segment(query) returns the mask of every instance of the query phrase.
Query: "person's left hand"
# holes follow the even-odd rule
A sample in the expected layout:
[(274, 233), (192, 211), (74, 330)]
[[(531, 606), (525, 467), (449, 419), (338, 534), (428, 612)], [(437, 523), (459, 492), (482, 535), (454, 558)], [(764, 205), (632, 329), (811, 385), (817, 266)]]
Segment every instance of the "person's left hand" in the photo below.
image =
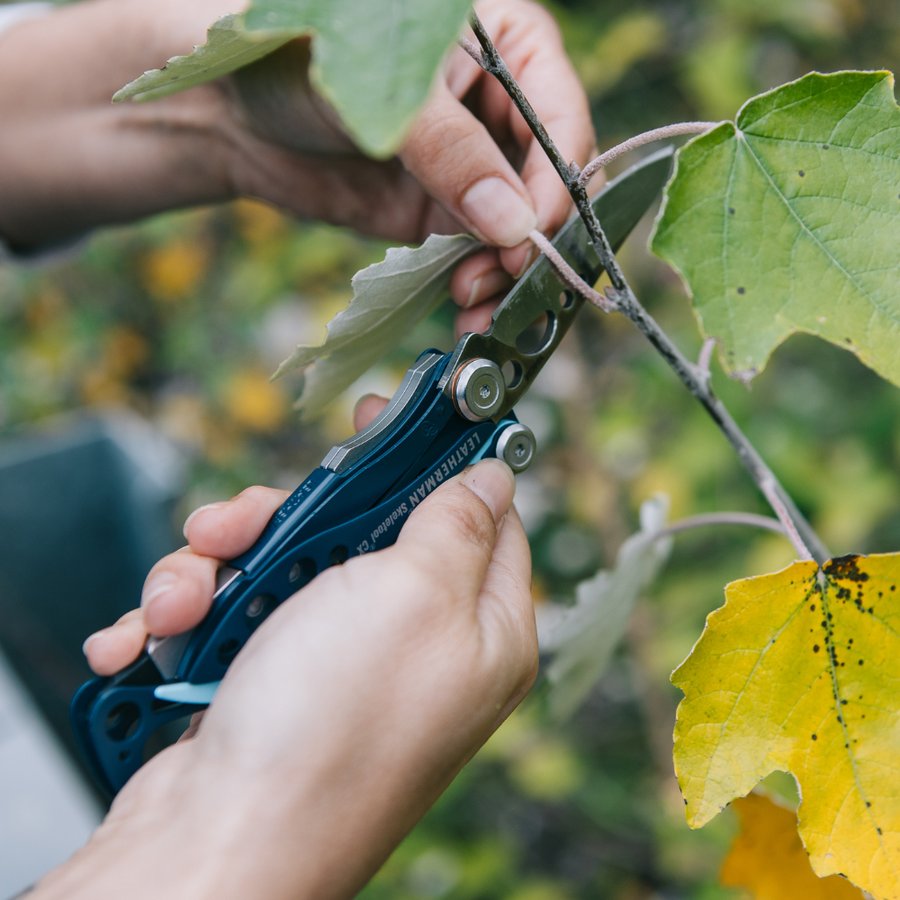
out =
[[(347, 226), (390, 240), (416, 243), (430, 234), (469, 230), (490, 246), (462, 262), (454, 274), (450, 292), (461, 309), (457, 331), (483, 331), (497, 302), (487, 302), (507, 289), (534, 256), (528, 235), (534, 227), (551, 236), (563, 224), (572, 206), (566, 189), (502, 87), (458, 47), (453, 50), (396, 158), (382, 162), (363, 157), (322, 115), (322, 100), (310, 100), (305, 64), (309, 45), (299, 40), (237, 74), (149, 103), (109, 104), (109, 98), (122, 84), (203, 42), (206, 26), (218, 15), (239, 10), (248, 0), (83, 0), (18, 24), (0, 39), (0, 237), (24, 250), (66, 239), (97, 226), (132, 220), (163, 210), (247, 196), (261, 198), (298, 215)], [(481, 0), (475, 5), (492, 38), (566, 160), (585, 165), (595, 139), (587, 99), (564, 49), (558, 27), (548, 11), (531, 0)]]
[[(508, 288), (534, 258), (534, 247), (526, 238), (534, 227), (551, 237), (566, 220), (572, 204), (563, 183), (499, 82), (479, 68), (462, 48), (455, 47), (395, 160), (380, 162), (349, 153), (338, 137), (333, 154), (292, 153), (291, 148), (304, 149), (304, 137), (290, 116), (292, 98), (284, 83), (292, 54), (305, 65), (295, 66), (296, 98), (308, 93), (303, 46), (295, 42), (250, 69), (236, 81), (252, 85), (245, 93), (260, 109), (244, 104), (247, 127), (235, 129), (231, 173), (237, 193), (258, 196), (308, 216), (354, 227), (358, 231), (400, 241), (421, 241), (430, 233), (452, 233), (466, 229), (492, 246), (459, 265), (450, 288), (453, 297), (462, 310), (457, 332), (484, 330), (494, 307), (479, 304)], [(548, 11), (531, 0), (482, 0), (474, 5), (496, 46), (565, 159), (584, 166), (593, 151), (594, 135), (587, 99), (563, 47), (558, 26)], [(324, 144), (330, 143), (326, 124)], [(253, 133), (269, 138), (260, 142)]]

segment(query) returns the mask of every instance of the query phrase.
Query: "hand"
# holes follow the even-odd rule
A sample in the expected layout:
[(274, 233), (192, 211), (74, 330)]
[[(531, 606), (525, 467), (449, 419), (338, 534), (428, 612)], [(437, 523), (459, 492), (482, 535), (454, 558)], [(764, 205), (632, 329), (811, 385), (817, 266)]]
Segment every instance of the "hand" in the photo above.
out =
[[(62, 239), (98, 225), (131, 220), (162, 210), (244, 196), (260, 197), (301, 215), (352, 226), (362, 232), (400, 241), (418, 241), (431, 232), (472, 231), (494, 246), (466, 260), (455, 274), (450, 291), (463, 310), (457, 329), (483, 331), (495, 305), (481, 303), (505, 290), (525, 267), (533, 250), (526, 236), (534, 226), (551, 235), (563, 224), (570, 207), (568, 194), (501, 87), (458, 48), (451, 53), (444, 75), (415, 123), (397, 159), (379, 163), (357, 155), (297, 152), (292, 136), (266, 126), (240, 99), (241, 78), (201, 86), (149, 104), (108, 104), (111, 94), (129, 80), (204, 41), (205, 27), (219, 14), (236, 11), (247, 0), (86, 0), (18, 25), (0, 39), (0, 116), (4, 137), (0, 150), (0, 234), (21, 248)], [(585, 164), (594, 141), (587, 101), (564, 50), (551, 14), (530, 0), (482, 0), (477, 9), (498, 47), (566, 158)]]
[[(569, 194), (524, 121), (496, 79), (481, 70), (461, 48), (454, 48), (441, 79), (418, 117), (396, 160), (380, 162), (348, 154), (348, 145), (319, 117), (318, 156), (303, 155), (311, 138), (294, 124), (300, 115), (310, 120), (309, 86), (305, 76), (308, 46), (297, 41), (241, 73), (237, 80), (247, 127), (234, 131), (235, 152), (231, 169), (237, 192), (257, 196), (315, 218), (351, 225), (359, 231), (401, 241), (420, 241), (430, 233), (452, 233), (465, 229), (497, 248), (478, 253), (459, 266), (450, 288), (454, 299), (463, 309), (457, 331), (483, 331), (497, 302), (488, 308), (478, 305), (507, 289), (533, 259), (533, 247), (526, 237), (534, 227), (552, 236), (565, 221), (571, 209)], [(587, 100), (563, 48), (556, 22), (544, 8), (527, 0), (483, 0), (475, 6), (498, 49), (566, 159), (584, 165), (593, 151), (594, 137)], [(292, 104), (284, 83), (293, 73), (295, 98), (305, 102)], [(335, 151), (331, 156), (321, 154), (328, 147)]]
[[(129, 884), (129, 896), (351, 898), (528, 690), (537, 669), (537, 647), (530, 591), (528, 543), (511, 503), (515, 482), (503, 462), (487, 459), (441, 486), (413, 512), (393, 547), (348, 561), (323, 573), (272, 613), (233, 662), (195, 737), (161, 753), (136, 774), (119, 795), (107, 820), (83, 852), (40, 884), (36, 897), (121, 896), (121, 885)], [(201, 541), (203, 553), (227, 555), (251, 543), (284, 495), (258, 488), (226, 505), (197, 514), (188, 526), (191, 543)], [(179, 579), (206, 578), (207, 558), (190, 552), (177, 554)], [(255, 523), (241, 520), (250, 498), (259, 515)]]
[[(288, 496), (290, 492), (252, 486), (227, 502), (212, 503), (195, 510), (185, 521), (183, 529), (188, 545), (162, 559), (153, 566), (144, 583), (140, 607), (127, 613), (114, 624), (88, 637), (83, 648), (89, 664), (96, 674), (105, 676), (113, 675), (134, 661), (142, 650), (149, 635), (163, 637), (182, 633), (196, 626), (208, 612), (215, 586), (216, 572), (223, 562), (240, 554), (251, 547), (274, 512)], [(383, 409), (389, 401), (374, 395), (366, 395), (357, 402), (353, 418), (354, 430), (365, 428)]]

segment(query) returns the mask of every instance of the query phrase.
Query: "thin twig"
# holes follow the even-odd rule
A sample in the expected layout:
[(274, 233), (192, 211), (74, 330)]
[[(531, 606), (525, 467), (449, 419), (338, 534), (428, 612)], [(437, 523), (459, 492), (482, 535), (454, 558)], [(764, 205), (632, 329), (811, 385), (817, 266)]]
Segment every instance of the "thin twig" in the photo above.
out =
[(608, 313), (616, 309), (615, 303), (597, 291), (580, 277), (569, 265), (543, 234), (535, 228), (528, 236), (547, 258), (553, 266), (560, 278), (574, 290), (596, 306)]
[(579, 184), (586, 185), (594, 175), (620, 156), (646, 144), (676, 136), (692, 134), (701, 134), (715, 127), (720, 123), (710, 122), (682, 122), (654, 129), (635, 136), (617, 145), (598, 156), (585, 166), (579, 177)]
[(731, 525), (756, 527), (774, 532), (786, 537), (784, 526), (778, 519), (751, 513), (732, 512), (701, 514), (677, 520), (664, 527), (657, 533), (660, 538), (676, 533), (700, 527), (712, 526)]
[(458, 43), (481, 68), (486, 70), (483, 54), (475, 44), (467, 39), (464, 35), (458, 38)]
[(666, 361), (692, 394), (696, 397), (731, 444), (753, 480), (771, 503), (773, 497), (814, 559), (821, 564), (829, 558), (828, 550), (721, 402), (713, 393), (709, 382), (680, 351), (640, 303), (625, 278), (596, 216), (584, 185), (579, 182), (580, 170), (566, 162), (501, 57), (477, 15), (473, 12), (471, 23), (482, 49), (484, 68), (499, 80), (526, 122), (567, 188), (583, 221), (600, 263), (607, 273), (613, 289), (611, 293), (619, 311), (629, 318)]
[(787, 536), (802, 559), (813, 560), (813, 555), (802, 538), (781, 498), (775, 489), (776, 485), (773, 477), (765, 478), (760, 486), (763, 493), (784, 527)]

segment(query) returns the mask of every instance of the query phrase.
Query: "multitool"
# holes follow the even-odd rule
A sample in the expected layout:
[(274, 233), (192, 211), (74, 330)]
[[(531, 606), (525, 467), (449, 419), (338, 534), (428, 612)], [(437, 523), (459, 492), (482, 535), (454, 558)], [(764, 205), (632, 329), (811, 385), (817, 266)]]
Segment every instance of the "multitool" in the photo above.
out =
[[(527, 469), (537, 450), (532, 432), (512, 411), (562, 340), (584, 300), (560, 280), (547, 258), (541, 255), (499, 305), (485, 334), (465, 333), (450, 353), (427, 350), (415, 361), (384, 411), (359, 433), (333, 448), (318, 467), (277, 510), (252, 548), (221, 566), (209, 615), (191, 631), (173, 637), (149, 638), (138, 660), (113, 676), (85, 682), (73, 699), (69, 714), (79, 745), (101, 786), (114, 795), (143, 763), (148, 738), (162, 725), (208, 706), (228, 667), (250, 637), (273, 610), (328, 567), (391, 545), (413, 509), (445, 480), (484, 457), (503, 458), (515, 473)], [(605, 186), (591, 202), (613, 249), (617, 249), (656, 199), (671, 169), (672, 151), (668, 148), (645, 159)], [(561, 230), (552, 243), (571, 267), (591, 285), (603, 271), (581, 220), (575, 216)]]

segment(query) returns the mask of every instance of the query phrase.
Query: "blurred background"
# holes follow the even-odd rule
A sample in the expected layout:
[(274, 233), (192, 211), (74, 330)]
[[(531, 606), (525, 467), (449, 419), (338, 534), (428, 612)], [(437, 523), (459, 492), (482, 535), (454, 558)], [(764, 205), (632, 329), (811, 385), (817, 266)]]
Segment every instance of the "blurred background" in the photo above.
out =
[[(258, 202), (163, 215), (135, 226), (96, 233), (72, 252), (37, 265), (0, 264), (0, 646), (9, 665), (0, 682), (0, 872), (22, 860), (17, 841), (42, 841), (32, 878), (82, 840), (102, 807), (64, 752), (72, 748), (64, 713), (71, 693), (89, 673), (79, 657), (83, 638), (138, 603), (142, 578), (155, 558), (178, 545), (182, 521), (193, 508), (259, 483), (292, 489), (349, 430), (352, 405), (364, 391), (390, 394), (415, 356), (425, 347), (451, 348), (453, 310), (448, 305), (417, 331), (387, 363), (363, 378), (317, 423), (301, 423), (290, 407), (299, 387), (295, 376), (271, 384), (267, 377), (296, 344), (321, 341), (326, 321), (348, 302), (350, 276), (383, 256), (386, 245), (332, 227), (299, 223)], [(680, 534), (664, 574), (646, 595), (607, 674), (577, 715), (562, 728), (548, 725), (538, 690), (473, 761), (362, 895), (367, 899), (534, 900), (738, 897), (718, 884), (718, 867), (737, 826), (728, 810), (699, 833), (688, 830), (671, 765), (671, 734), (679, 693), (667, 682), (670, 671), (686, 656), (729, 580), (778, 569), (793, 559), (791, 547), (776, 535), (733, 528)], [(612, 562), (622, 541), (636, 529), (639, 503), (659, 490), (670, 495), (672, 518), (720, 509), (767, 512), (731, 451), (702, 411), (628, 323), (587, 309), (517, 412), (537, 435), (540, 453), (534, 468), (519, 478), (517, 502), (532, 540), (537, 601), (570, 603), (575, 583)], [(896, 68), (900, 62), (899, 0), (646, 0), (549, 2), (590, 96), (601, 150), (639, 131), (681, 120), (731, 118), (748, 97), (813, 70)], [(713, 372), (718, 392), (834, 552), (900, 550), (900, 393), (839, 349), (800, 335), (787, 341), (749, 391)], [(621, 260), (640, 297), (689, 357), (701, 344), (678, 278), (645, 251), (649, 218), (623, 249)], [(4, 760), (31, 758), (38, 743), (48, 755), (45, 768), (30, 774)], [(68, 836), (54, 844), (47, 829), (51, 821)]]

